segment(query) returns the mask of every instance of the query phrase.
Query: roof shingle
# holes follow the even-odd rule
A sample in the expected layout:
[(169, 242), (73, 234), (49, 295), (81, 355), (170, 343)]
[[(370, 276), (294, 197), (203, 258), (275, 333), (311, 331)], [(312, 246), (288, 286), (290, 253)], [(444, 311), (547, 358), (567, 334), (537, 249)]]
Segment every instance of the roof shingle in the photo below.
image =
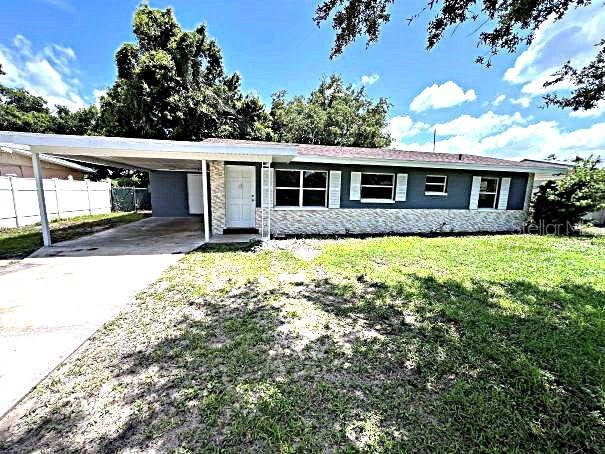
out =
[[(537, 163), (529, 161), (515, 161), (476, 155), (412, 151), (382, 148), (353, 147), (303, 144), (289, 144), (297, 147), (300, 156), (308, 156), (342, 158), (375, 159), (386, 160), (430, 162), (483, 165), (509, 167), (509, 166), (535, 168)], [(273, 146), (277, 143), (259, 141), (215, 138), (209, 138), (204, 142), (230, 144), (246, 144), (260, 146)]]

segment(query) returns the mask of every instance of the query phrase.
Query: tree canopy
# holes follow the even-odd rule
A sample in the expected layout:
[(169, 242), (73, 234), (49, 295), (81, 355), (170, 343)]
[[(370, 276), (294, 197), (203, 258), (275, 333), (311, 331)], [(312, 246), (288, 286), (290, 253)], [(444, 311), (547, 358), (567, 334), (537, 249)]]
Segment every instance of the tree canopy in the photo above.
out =
[[(513, 53), (522, 45), (530, 45), (538, 27), (548, 19), (560, 20), (571, 9), (592, 4), (590, 0), (426, 0), (425, 7), (420, 11), (412, 11), (408, 20), (411, 24), (422, 12), (437, 10), (437, 15), (429, 22), (427, 32), (427, 49), (431, 49), (437, 45), (449, 31), (464, 23), (471, 22), (478, 23), (480, 28), (487, 28), (478, 34), (478, 46), (487, 49), (487, 55), (477, 57), (476, 61), (491, 67), (492, 57), (501, 52)], [(322, 0), (316, 9), (315, 20), (318, 25), (331, 19), (332, 26), (336, 33), (335, 41), (331, 53), (331, 58), (341, 54), (346, 47), (362, 35), (366, 36), (368, 45), (378, 40), (383, 25), (391, 20), (390, 10), (396, 0)], [(584, 68), (573, 68), (569, 63), (561, 62), (562, 67), (559, 72), (553, 75), (553, 80), (547, 82), (547, 86), (566, 80), (574, 83), (575, 87), (568, 96), (550, 95), (545, 97), (547, 105), (553, 105), (574, 110), (582, 110), (594, 108), (600, 100), (605, 99), (605, 39), (599, 43), (593, 43), (601, 48), (594, 60)]]
[(142, 5), (135, 12), (133, 29), (137, 43), (126, 43), (116, 52), (117, 80), (101, 101), (100, 131), (105, 135), (181, 140), (201, 140), (209, 136), (254, 139), (268, 139), (271, 135), (268, 115), (257, 97), (242, 94), (240, 90), (240, 77), (237, 73), (226, 75), (223, 67), (221, 50), (215, 41), (209, 38), (204, 24), (191, 32), (182, 30), (177, 22), (171, 9), (161, 10)]
[(34, 95), (23, 89), (10, 88), (0, 84), (0, 130), (6, 130), (27, 132), (86, 135), (95, 133), (96, 124), (98, 117), (98, 111), (95, 105), (72, 112), (64, 106), (55, 106), (55, 113), (48, 108), (46, 100), (42, 97)]
[(49, 109), (45, 100), (22, 89), (0, 86), (0, 129), (66, 134), (115, 136), (180, 140), (202, 140), (208, 137), (216, 137), (349, 146), (383, 147), (391, 144), (391, 137), (385, 132), (389, 104), (386, 99), (370, 100), (363, 87), (347, 86), (337, 74), (325, 79), (308, 97), (298, 96), (288, 99), (285, 91), (274, 93), (270, 113), (257, 96), (241, 94), (239, 74), (226, 75), (219, 46), (207, 36), (206, 26), (201, 26), (190, 32), (182, 30), (170, 9), (162, 10), (143, 5), (136, 9), (133, 26), (136, 42), (123, 44), (116, 53), (117, 79), (100, 101), (100, 110), (93, 106), (73, 112), (62, 106)]
[(273, 95), (271, 111), (271, 125), (277, 141), (310, 144), (371, 147), (384, 147), (390, 145), (391, 137), (385, 132), (389, 102), (382, 98), (374, 103), (369, 99), (363, 87), (357, 89), (352, 85), (345, 85), (339, 76), (335, 75), (321, 82), (318, 88), (311, 92), (308, 98), (298, 95), (288, 101), (285, 90)]

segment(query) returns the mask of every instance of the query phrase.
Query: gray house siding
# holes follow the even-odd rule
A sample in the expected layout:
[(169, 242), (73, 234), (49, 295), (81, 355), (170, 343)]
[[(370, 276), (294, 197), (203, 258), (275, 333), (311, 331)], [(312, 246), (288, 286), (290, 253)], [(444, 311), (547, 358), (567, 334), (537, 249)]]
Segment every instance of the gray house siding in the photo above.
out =
[[(277, 169), (333, 170), (341, 171), (341, 208), (351, 208), (370, 209), (374, 208), (391, 209), (468, 209), (473, 175), (501, 177), (511, 177), (511, 182), (508, 200), (508, 210), (523, 210), (528, 174), (522, 174), (505, 172), (468, 171), (427, 168), (417, 168), (343, 165), (333, 164), (297, 163), (283, 164), (277, 163), (273, 166)], [(349, 195), (351, 172), (408, 173), (407, 201), (387, 204), (377, 203), (363, 203), (358, 200), (350, 200)], [(425, 196), (425, 180), (427, 175), (447, 175), (447, 196)], [(257, 200), (260, 200), (260, 192), (259, 177), (257, 177)]]
[(159, 217), (182, 217), (189, 216), (187, 185), (187, 174), (183, 172), (157, 171), (150, 171), (150, 178), (151, 197), (152, 207), (152, 215)]

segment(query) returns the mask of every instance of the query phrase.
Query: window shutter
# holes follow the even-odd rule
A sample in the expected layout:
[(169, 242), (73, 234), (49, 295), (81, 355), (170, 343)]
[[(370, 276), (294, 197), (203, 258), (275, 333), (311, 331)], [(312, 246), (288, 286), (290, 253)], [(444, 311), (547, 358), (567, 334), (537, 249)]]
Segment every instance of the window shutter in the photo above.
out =
[(360, 200), (361, 184), (361, 172), (351, 172), (350, 189), (350, 200)]
[(395, 201), (406, 201), (407, 193), (408, 174), (397, 174), (397, 178), (395, 196)]
[(481, 180), (481, 176), (473, 176), (472, 183), (471, 192), (470, 196), (469, 209), (474, 210), (478, 209), (479, 194), (480, 190)]
[(340, 208), (341, 179), (341, 171), (329, 171), (329, 183), (328, 208)]
[(497, 205), (498, 210), (507, 210), (509, 190), (510, 188), (511, 178), (502, 178), (501, 181), (499, 194), (498, 207)]
[(261, 198), (261, 206), (265, 208), (271, 208), (273, 205), (273, 193), (274, 169), (270, 168), (262, 168), (262, 185), (263, 183)]

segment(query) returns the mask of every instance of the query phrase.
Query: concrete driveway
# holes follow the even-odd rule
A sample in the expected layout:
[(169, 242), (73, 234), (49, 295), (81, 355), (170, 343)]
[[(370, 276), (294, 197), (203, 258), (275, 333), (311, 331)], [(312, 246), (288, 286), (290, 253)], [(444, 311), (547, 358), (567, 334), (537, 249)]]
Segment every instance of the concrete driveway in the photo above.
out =
[(31, 256), (13, 265), (0, 269), (0, 418), (39, 382), (105, 323), (110, 320), (131, 301), (132, 296), (159, 277), (163, 270), (177, 261), (184, 254), (203, 244), (202, 222), (196, 218), (149, 218), (89, 236), (56, 244), (49, 248), (42, 248)]

